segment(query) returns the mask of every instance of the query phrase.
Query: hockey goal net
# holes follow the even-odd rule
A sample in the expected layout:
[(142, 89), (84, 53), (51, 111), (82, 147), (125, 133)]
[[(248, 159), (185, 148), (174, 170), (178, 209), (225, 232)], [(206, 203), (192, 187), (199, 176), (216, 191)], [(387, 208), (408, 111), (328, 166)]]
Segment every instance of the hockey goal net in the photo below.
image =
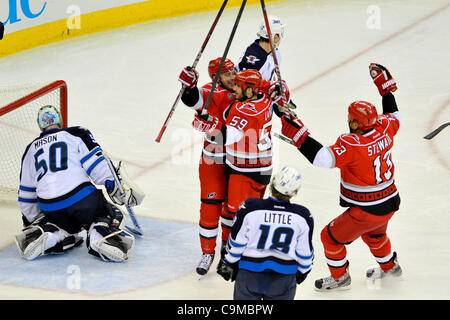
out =
[(26, 147), (30, 142), (39, 136), (40, 132), (37, 122), (37, 115), (39, 108), (45, 105), (52, 105), (60, 110), (63, 121), (63, 126), (67, 127), (67, 86), (64, 81), (60, 80), (52, 82), (36, 82), (12, 84), (0, 85), (0, 197), (0, 201), (13, 201), (17, 200), (17, 192), (20, 180), (21, 160)]

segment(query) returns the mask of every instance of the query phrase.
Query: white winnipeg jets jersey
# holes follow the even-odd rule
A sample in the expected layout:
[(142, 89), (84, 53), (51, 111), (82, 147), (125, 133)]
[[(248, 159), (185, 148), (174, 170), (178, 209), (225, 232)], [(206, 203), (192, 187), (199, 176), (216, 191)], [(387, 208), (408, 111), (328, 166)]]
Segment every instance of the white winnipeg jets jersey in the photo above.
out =
[(28, 145), (22, 158), (22, 164), (20, 177), (19, 196), (18, 201), (22, 212), (27, 219), (32, 222), (40, 210), (49, 212), (64, 209), (78, 202), (96, 190), (95, 186), (91, 183), (91, 179), (96, 185), (103, 185), (106, 180), (113, 180), (112, 173), (102, 154), (102, 150), (88, 129), (80, 127), (70, 127), (63, 129), (52, 129), (44, 131), (33, 141)]
[[(273, 58), (272, 53), (267, 53), (260, 45), (256, 39), (246, 50), (239, 60), (237, 66), (238, 72), (247, 69), (254, 69), (259, 71), (262, 76), (264, 80), (272, 81), (276, 81), (275, 67), (275, 63)], [(275, 51), (278, 63), (281, 64), (281, 55), (278, 49), (275, 49)]]
[(272, 198), (266, 199), (247, 199), (240, 207), (237, 213), (233, 224), (228, 243), (228, 251), (224, 259), (229, 263), (235, 263), (239, 261), (239, 268), (255, 272), (262, 272), (269, 270), (282, 274), (294, 274), (298, 271), (305, 273), (311, 270), (314, 257), (314, 252), (312, 241), (314, 222), (309, 210), (303, 206), (284, 201), (279, 201)]

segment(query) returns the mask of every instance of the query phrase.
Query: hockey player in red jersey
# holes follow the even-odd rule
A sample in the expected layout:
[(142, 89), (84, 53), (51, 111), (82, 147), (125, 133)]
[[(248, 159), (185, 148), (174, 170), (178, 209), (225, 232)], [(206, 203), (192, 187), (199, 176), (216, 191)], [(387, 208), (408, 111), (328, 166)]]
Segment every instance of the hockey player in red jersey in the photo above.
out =
[[(272, 141), (271, 137), (272, 119), (272, 114), (274, 110), (281, 116), (278, 105), (274, 105), (274, 101), (282, 102), (279, 89), (274, 95), (275, 85), (270, 86), (269, 82), (264, 82), (260, 73), (256, 70), (246, 70), (236, 73), (234, 90), (237, 100), (231, 105), (225, 124), (216, 117), (209, 118), (203, 117), (198, 120), (203, 122), (203, 127), (207, 128), (210, 135), (218, 137), (224, 141), (226, 157), (225, 163), (228, 176), (228, 183), (227, 200), (229, 213), (234, 216), (242, 202), (249, 198), (263, 198), (267, 186), (270, 181), (272, 170)], [(221, 254), (226, 252), (222, 249)], [(287, 89), (286, 94), (290, 94)]]
[[(227, 178), (225, 173), (224, 160), (225, 156), (223, 142), (205, 133), (203, 149), (199, 165), (199, 175), (201, 191), (201, 196), (199, 231), (200, 241), (202, 252), (202, 258), (196, 270), (198, 274), (203, 275), (207, 273), (214, 258), (220, 220), (222, 227), (222, 239), (228, 239), (233, 217), (229, 214), (224, 205), (227, 192)], [(235, 66), (231, 60), (226, 59), (222, 68), (218, 83), (215, 89), (208, 107), (208, 113), (222, 122), (226, 122), (226, 111), (235, 99), (234, 88)], [(199, 88), (197, 86), (198, 74), (196, 70), (188, 67), (182, 70), (179, 79), (186, 87), (181, 99), (185, 104), (200, 113), (205, 105), (212, 86), (212, 81)], [(209, 62), (208, 71), (210, 78), (214, 79), (218, 71), (222, 58), (217, 58)], [(197, 130), (205, 132), (208, 128), (202, 127), (203, 123), (197, 113), (192, 124)]]
[(317, 141), (309, 136), (309, 131), (300, 120), (293, 117), (282, 116), (282, 133), (292, 140), (301, 153), (315, 166), (329, 168), (339, 168), (341, 173), (340, 205), (349, 208), (328, 224), (321, 232), (321, 239), (331, 276), (315, 280), (315, 288), (320, 291), (349, 288), (351, 281), (349, 273), (349, 263), (346, 257), (346, 246), (360, 237), (367, 245), (380, 267), (368, 269), (366, 275), (367, 279), (380, 279), (387, 275), (401, 276), (402, 270), (397, 260), (397, 253), (392, 251), (390, 240), (386, 233), (389, 220), (399, 208), (400, 198), (394, 179), (394, 164), (391, 153), (395, 136), (400, 126), (401, 118), (393, 93), (397, 88), (396, 83), (387, 69), (379, 64), (372, 63), (369, 67), (370, 74), (382, 97), (383, 114), (378, 116), (376, 109), (370, 102), (356, 101), (350, 104), (348, 111), (349, 134), (342, 134), (332, 146), (324, 147)]

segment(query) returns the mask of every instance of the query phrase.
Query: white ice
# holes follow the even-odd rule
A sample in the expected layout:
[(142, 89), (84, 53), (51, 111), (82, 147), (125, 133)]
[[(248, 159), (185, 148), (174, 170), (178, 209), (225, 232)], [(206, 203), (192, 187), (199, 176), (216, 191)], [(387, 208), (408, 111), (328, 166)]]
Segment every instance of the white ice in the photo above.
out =
[[(367, 67), (371, 61), (388, 66), (398, 83), (399, 90), (395, 94), (404, 121), (396, 138), (393, 155), (396, 166), (396, 182), (402, 199), (401, 208), (391, 221), (387, 231), (404, 272), (403, 281), (386, 281), (375, 287), (367, 286), (364, 275), (365, 269), (376, 263), (367, 248), (360, 239), (347, 247), (353, 289), (343, 292), (319, 293), (313, 290), (314, 280), (329, 274), (324, 258), (320, 235), (321, 229), (344, 210), (338, 205), (339, 185), (339, 169), (330, 170), (315, 168), (293, 147), (275, 139), (275, 166), (290, 165), (299, 169), (305, 179), (300, 194), (293, 200), (310, 208), (315, 218), (314, 244), (316, 249), (314, 268), (305, 282), (297, 288), (296, 299), (449, 299), (450, 268), (450, 128), (445, 129), (431, 141), (422, 137), (440, 124), (450, 121), (450, 69), (447, 64), (450, 53), (450, 2), (445, 0), (427, 1), (342, 1), (320, 0), (300, 1), (288, 0), (266, 4), (268, 13), (280, 16), (288, 27), (280, 48), (282, 54), (281, 73), (291, 89), (291, 96), (299, 107), (298, 114), (315, 138), (325, 145), (334, 143), (338, 135), (347, 131), (346, 110), (349, 103), (358, 99), (371, 101), (381, 109), (381, 99), (369, 76)], [(192, 112), (180, 103), (160, 144), (155, 139), (180, 88), (177, 78), (182, 67), (192, 64), (216, 13), (209, 12), (144, 23), (86, 36), (29, 50), (0, 60), (1, 82), (51, 79), (65, 79), (69, 87), (69, 125), (82, 125), (90, 129), (102, 146), (115, 159), (124, 160), (131, 175), (147, 194), (145, 202), (135, 210), (138, 216), (185, 222), (197, 225), (199, 217), (199, 188), (197, 164), (201, 148), (201, 135), (195, 134), (191, 128)], [(208, 275), (199, 281), (192, 265), (192, 272), (154, 286), (103, 296), (107, 299), (232, 299), (233, 284), (225, 281), (214, 272), (217, 258)], [(201, 85), (209, 81), (206, 68), (208, 61), (222, 55), (239, 8), (232, 8), (225, 11), (198, 65)], [(253, 40), (263, 14), (258, 4), (246, 7), (228, 55), (234, 62)], [(0, 284), (0, 299), (75, 299), (96, 298), (75, 292), (56, 291)], [(20, 214), (16, 206), (3, 206), (1, 219), (0, 248), (11, 247), (13, 236), (21, 227)], [(280, 131), (280, 122), (274, 117), (274, 131)], [(373, 20), (378, 10), (380, 21)]]

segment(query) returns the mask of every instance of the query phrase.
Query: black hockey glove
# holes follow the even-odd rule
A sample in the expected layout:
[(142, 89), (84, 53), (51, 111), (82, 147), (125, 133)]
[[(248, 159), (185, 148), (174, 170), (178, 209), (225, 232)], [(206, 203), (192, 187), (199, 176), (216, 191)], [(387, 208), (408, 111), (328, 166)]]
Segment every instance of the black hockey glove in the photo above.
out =
[(306, 278), (310, 271), (310, 269), (308, 272), (304, 273), (302, 273), (299, 271), (296, 272), (296, 280), (297, 284), (301, 284)]
[(235, 281), (238, 271), (238, 262), (231, 264), (227, 262), (222, 258), (219, 262), (217, 269), (217, 273), (220, 275), (227, 281), (231, 279), (231, 282)]

